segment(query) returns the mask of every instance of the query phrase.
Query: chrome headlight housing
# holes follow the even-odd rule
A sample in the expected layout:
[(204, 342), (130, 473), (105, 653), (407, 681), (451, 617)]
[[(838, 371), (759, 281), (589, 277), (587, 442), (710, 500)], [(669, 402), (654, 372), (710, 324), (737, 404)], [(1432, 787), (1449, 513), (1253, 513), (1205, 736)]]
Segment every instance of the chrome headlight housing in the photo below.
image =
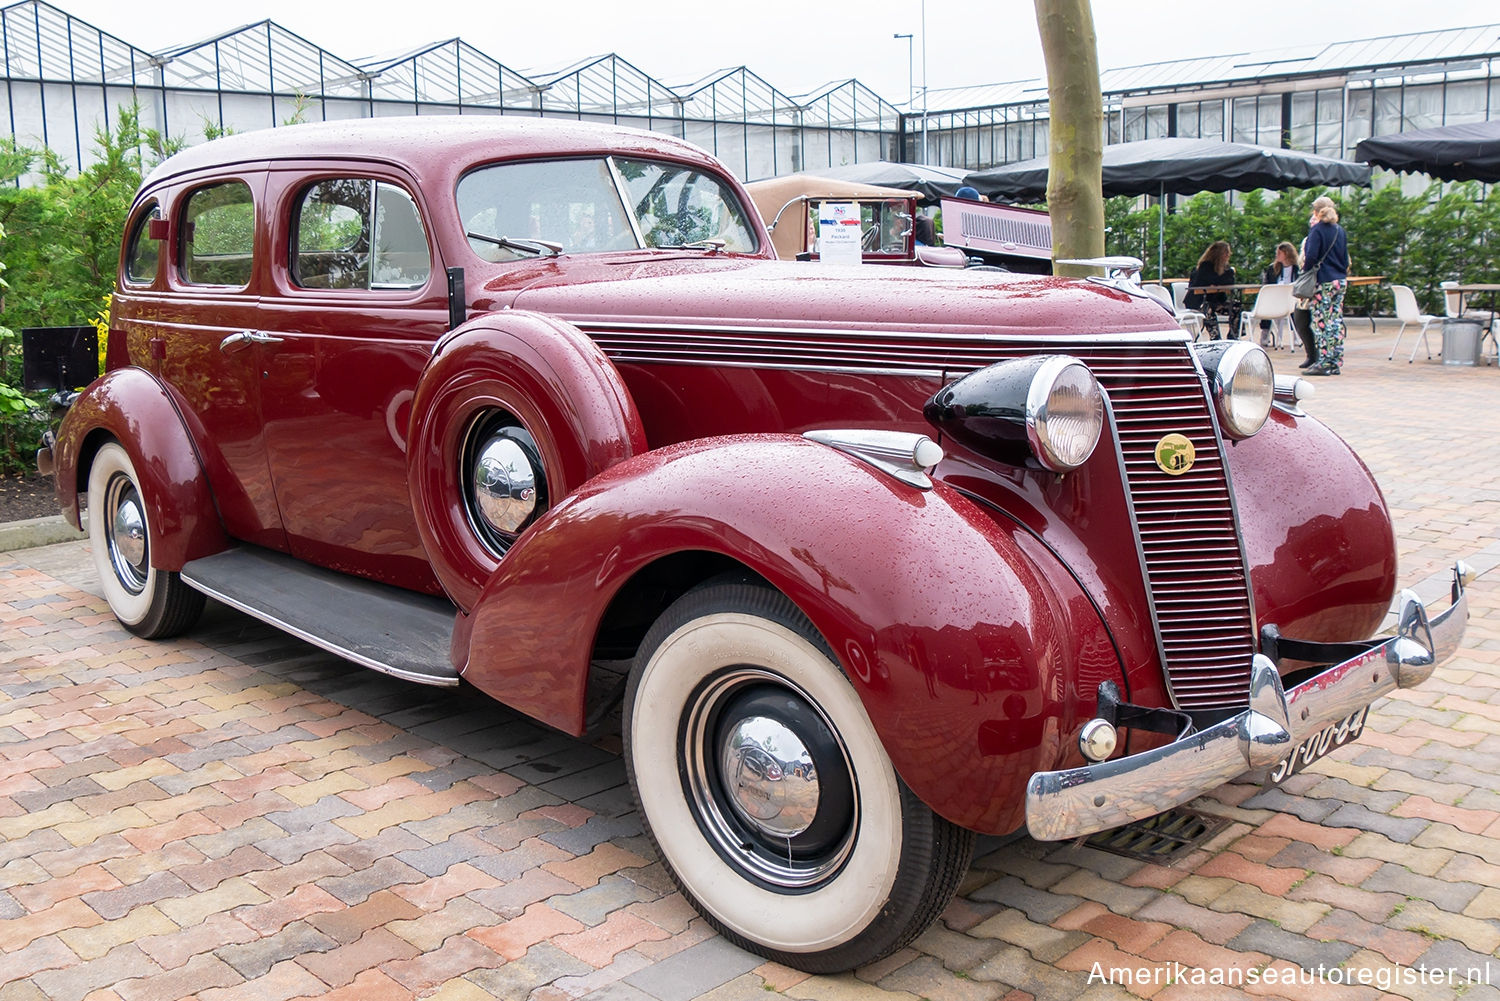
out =
[(937, 428), (980, 453), (1016, 465), (1035, 465), (1061, 474), (1077, 468), (1089, 458), (1098, 442), (1104, 423), (1104, 393), (1091, 371), (1079, 360), (1065, 355), (1046, 355), (1000, 362), (967, 375), (943, 389), (927, 403), (923, 413)]
[(1224, 434), (1231, 439), (1250, 438), (1262, 428), (1269, 415), (1275, 394), (1275, 377), (1271, 360), (1259, 346), (1243, 341), (1218, 341), (1195, 345), (1208, 381)]

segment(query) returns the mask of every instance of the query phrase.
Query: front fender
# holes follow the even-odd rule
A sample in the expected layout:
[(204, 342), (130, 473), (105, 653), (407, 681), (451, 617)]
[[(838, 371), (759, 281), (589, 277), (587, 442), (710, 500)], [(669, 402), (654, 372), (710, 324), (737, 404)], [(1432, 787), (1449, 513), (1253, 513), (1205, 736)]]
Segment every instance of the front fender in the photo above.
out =
[(800, 607), (836, 653), (903, 780), (938, 813), (976, 831), (1007, 832), (1020, 824), (1025, 784), (1034, 771), (1079, 758), (1071, 736), (1092, 711), (1099, 681), (1123, 677), (1105, 627), (1072, 580), (1039, 543), (940, 484), (928, 492), (906, 486), (847, 455), (793, 436), (744, 436), (690, 442), (633, 457), (594, 479), (530, 530), (507, 555), (454, 637), (465, 679), (510, 705), (571, 733), (582, 731), (588, 663), (599, 623), (613, 596), (641, 569), (676, 552), (710, 552), (730, 557), (762, 576)]
[(1259, 434), (1226, 448), (1250, 570), (1258, 623), (1275, 623), (1284, 635), (1313, 641), (1338, 642), (1363, 639), (1375, 633), (1386, 613), (1396, 589), (1397, 553), (1393, 527), (1384, 499), (1370, 471), (1343, 440), (1311, 416), (1294, 416), (1276, 408)]
[(159, 570), (176, 571), (189, 560), (225, 550), (229, 544), (192, 439), (164, 387), (145, 369), (129, 367), (112, 370), (85, 389), (72, 405), (60, 428), (54, 448), (56, 494), (65, 519), (80, 528), (79, 495), (86, 490), (88, 469), (95, 451), (107, 437), (117, 440), (129, 455), (137, 474), (151, 532), (150, 563)]

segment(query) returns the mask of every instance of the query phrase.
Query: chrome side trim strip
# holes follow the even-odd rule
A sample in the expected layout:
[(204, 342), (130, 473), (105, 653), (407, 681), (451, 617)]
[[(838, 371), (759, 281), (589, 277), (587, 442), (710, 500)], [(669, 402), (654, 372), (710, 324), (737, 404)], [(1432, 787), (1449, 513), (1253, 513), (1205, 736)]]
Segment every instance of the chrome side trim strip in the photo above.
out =
[(222, 603), (348, 661), (400, 679), (440, 687), (457, 687), (460, 682), (459, 677), (439, 678), (424, 673), (409, 671), (381, 662), (342, 647), (321, 636), (290, 625), (264, 610), (237, 599), (192, 578), (187, 571), (179, 574), (184, 583)]
[(910, 342), (915, 338), (1019, 344), (1056, 343), (1082, 346), (1107, 344), (1134, 345), (1145, 343), (1187, 343), (1189, 339), (1181, 329), (1085, 335), (1069, 334), (1012, 334), (980, 332), (915, 331), (908, 328), (886, 330), (825, 327), (793, 327), (715, 324), (623, 322), (565, 317), (568, 321), (588, 333), (615, 331), (623, 333), (663, 331), (683, 333), (728, 334), (750, 336), (763, 336), (768, 334), (825, 337), (842, 339), (864, 337)]
[(1151, 751), (1077, 768), (1033, 773), (1026, 794), (1027, 828), (1037, 840), (1066, 840), (1153, 816), (1183, 803), (1245, 773), (1275, 764), (1293, 748), (1394, 690), (1422, 684), (1435, 668), (1458, 652), (1468, 621), (1466, 585), (1473, 577), (1462, 563), (1455, 567), (1449, 607), (1433, 617), (1411, 591), (1402, 593), (1398, 634), (1284, 693), (1268, 659), (1256, 656), (1249, 707), (1230, 719)]

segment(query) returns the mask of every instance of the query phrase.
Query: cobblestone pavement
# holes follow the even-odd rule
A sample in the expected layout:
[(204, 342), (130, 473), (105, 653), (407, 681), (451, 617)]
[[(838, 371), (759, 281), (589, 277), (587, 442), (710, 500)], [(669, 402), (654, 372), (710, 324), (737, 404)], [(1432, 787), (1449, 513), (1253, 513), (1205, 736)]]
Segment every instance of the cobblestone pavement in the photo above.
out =
[[(711, 933), (672, 889), (632, 813), (615, 744), (577, 742), (529, 723), (473, 692), (426, 690), (353, 667), (221, 608), (182, 642), (146, 643), (125, 635), (93, 592), (82, 542), (0, 557), (0, 999), (284, 999), (300, 997), (655, 1001), (757, 999), (776, 994), (805, 999), (1229, 998), (1246, 996), (1331, 999), (1500, 997), (1500, 927), (1500, 570), (1476, 585), (1466, 648), (1425, 686), (1378, 704), (1362, 737), (1274, 792), (1230, 784), (1197, 804), (1231, 823), (1203, 846), (1174, 864), (1141, 863), (1086, 847), (984, 839), (957, 901), (910, 949), (847, 976), (809, 977), (742, 952)], [(1482, 567), (1500, 562), (1500, 370), (1385, 361), (1390, 335), (1353, 334), (1344, 376), (1320, 380), (1310, 409), (1354, 443), (1383, 483), (1399, 529), (1401, 583), (1433, 589), (1453, 557), (1477, 554)], [(1331, 971), (1321, 984), (1266, 983), (1299, 968)], [(1262, 981), (1244, 990), (1194, 982), (1249, 974)], [(1122, 969), (1145, 970), (1150, 980), (1122, 986)]]

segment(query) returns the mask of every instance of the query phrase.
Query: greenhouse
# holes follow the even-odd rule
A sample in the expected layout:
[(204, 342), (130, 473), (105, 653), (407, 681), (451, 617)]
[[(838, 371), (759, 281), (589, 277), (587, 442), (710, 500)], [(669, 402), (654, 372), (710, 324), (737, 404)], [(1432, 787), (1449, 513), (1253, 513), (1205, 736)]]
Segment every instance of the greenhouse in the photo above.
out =
[(895, 158), (899, 150), (900, 110), (855, 80), (836, 82), (807, 95), (790, 96), (745, 67), (730, 68), (696, 81), (668, 85), (614, 53), (543, 75), (524, 75), (456, 37), (397, 56), (355, 64), (268, 20), (188, 45), (153, 53), (103, 31), (42, 0), (26, 0), (0, 10), (8, 131), (21, 144), (46, 146), (77, 169), (89, 162), (92, 135), (123, 105), (139, 104), (142, 126), (192, 142), (209, 135), (277, 126), (297, 121), (422, 114), (507, 114), (603, 121), (669, 133), (705, 146), (745, 178), (866, 160)]
[[(459, 38), (431, 43), (394, 57), (352, 62), (269, 20), (156, 53), (111, 35), (43, 0), (23, 0), (0, 10), (8, 133), (23, 146), (45, 146), (75, 170), (89, 163), (95, 130), (108, 129), (120, 106), (139, 105), (143, 127), (192, 143), (208, 135), (314, 120), (409, 114), (509, 114), (612, 122), (678, 135), (711, 150), (744, 180), (873, 160), (896, 160), (978, 169), (1046, 153), (1049, 123), (1045, 82), (1037, 79), (928, 91), (904, 108), (851, 79), (792, 96), (743, 65), (690, 81), (665, 81), (614, 53), (542, 74), (523, 74)], [(1500, 26), (1490, 25), (1303, 46), (1279, 51), (1180, 59), (1101, 72), (1109, 142), (1173, 136), (1218, 138), (1346, 156), (1367, 136), (1500, 117)]]

